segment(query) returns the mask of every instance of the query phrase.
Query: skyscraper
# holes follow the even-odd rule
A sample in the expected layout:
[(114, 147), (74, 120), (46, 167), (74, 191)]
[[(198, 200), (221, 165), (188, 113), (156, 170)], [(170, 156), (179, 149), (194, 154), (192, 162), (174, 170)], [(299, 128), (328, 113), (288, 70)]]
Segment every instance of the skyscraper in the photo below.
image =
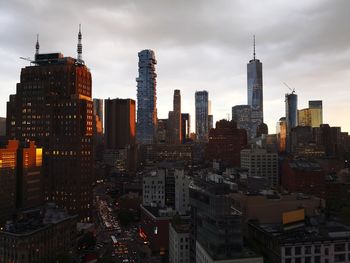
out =
[(286, 150), (286, 146), (287, 128), (286, 119), (285, 117), (281, 117), (277, 123), (276, 130), (277, 141), (278, 145), (278, 149), (279, 153), (284, 153)]
[(263, 122), (263, 83), (262, 68), (262, 64), (259, 59), (256, 59), (255, 46), (255, 35), (254, 37), (254, 44), (253, 59), (248, 62), (247, 67), (247, 81), (248, 105), (250, 105), (252, 109), (251, 116), (251, 125), (252, 125), (251, 129), (252, 133), (251, 136), (254, 137), (257, 129), (258, 125)]
[(22, 141), (29, 140), (35, 141), (38, 146), (43, 148), (43, 161), (45, 180), (45, 200), (54, 202), (59, 206), (65, 208), (72, 214), (78, 214), (81, 221), (89, 221), (92, 202), (92, 139), (93, 105), (91, 97), (92, 83), (90, 71), (82, 59), (81, 33), (79, 30), (78, 59), (70, 57), (65, 57), (60, 53), (39, 54), (39, 47), (37, 43), (35, 58), (31, 65), (21, 69), (20, 81), (17, 85), (16, 94), (10, 96), (10, 100), (7, 105), (7, 137)]
[(214, 123), (212, 111), (212, 104), (210, 99), (208, 102), (208, 133), (213, 127)]
[(292, 128), (296, 127), (298, 124), (297, 105), (297, 96), (294, 92), (294, 91), (290, 94), (286, 94), (285, 96), (286, 122), (286, 148), (287, 152), (291, 152), (291, 136), (290, 136)]
[(185, 143), (188, 138), (189, 140), (190, 136), (190, 114), (188, 113), (182, 113), (181, 116), (181, 130), (182, 130), (181, 134), (182, 138), (182, 143)]
[(319, 127), (322, 123), (323, 125), (323, 105), (322, 100), (312, 100), (314, 101), (309, 101), (309, 109), (311, 109), (313, 113), (312, 114), (312, 125), (315, 126)]
[(180, 144), (181, 142), (181, 131), (182, 133), (181, 126), (181, 99), (180, 90), (174, 90), (173, 107), (173, 111), (169, 112), (168, 129), (168, 133), (169, 143), (174, 144)]
[(248, 139), (251, 138), (251, 116), (252, 110), (250, 105), (237, 105), (233, 107), (232, 108), (232, 120), (237, 124), (237, 128), (241, 129), (245, 129), (247, 132), (247, 137)]
[(131, 99), (105, 99), (105, 139), (106, 149), (116, 149), (125, 148), (131, 145), (135, 145), (135, 101)]
[(118, 172), (124, 171), (133, 172), (135, 168), (136, 153), (135, 142), (135, 138), (136, 132), (135, 127), (136, 109), (134, 100), (130, 99), (107, 99), (105, 102), (105, 150), (105, 158), (109, 159), (111, 163), (116, 164), (116, 168)]
[(150, 144), (154, 142), (156, 132), (157, 124), (156, 92), (156, 79), (155, 66), (157, 63), (155, 56), (154, 51), (150, 50), (144, 50), (138, 53), (139, 61), (138, 65), (139, 69), (138, 68), (139, 75), (136, 79), (137, 83), (137, 128), (136, 130), (137, 134), (136, 138), (138, 143), (145, 144)]
[(316, 127), (320, 127), (323, 121), (322, 110), (322, 101), (318, 100), (319, 101), (309, 101), (309, 108), (298, 110), (298, 126), (309, 126), (314, 128)]
[(103, 99), (99, 99), (95, 98), (93, 100), (93, 124), (94, 122), (93, 128), (93, 132), (94, 134), (98, 133), (99, 134), (103, 134)]
[(297, 116), (298, 118), (297, 111), (297, 93), (296, 95), (293, 91), (291, 94), (286, 94), (285, 97), (286, 116), (287, 130), (287, 135), (290, 130), (298, 125), (298, 121)]
[(103, 141), (103, 99), (98, 99), (94, 98), (93, 101), (93, 149), (94, 161), (101, 161), (103, 157), (103, 152), (104, 148)]
[(196, 91), (195, 96), (195, 110), (196, 118), (195, 122), (196, 126), (196, 135), (198, 140), (202, 141), (206, 141), (208, 138), (208, 92), (206, 91)]

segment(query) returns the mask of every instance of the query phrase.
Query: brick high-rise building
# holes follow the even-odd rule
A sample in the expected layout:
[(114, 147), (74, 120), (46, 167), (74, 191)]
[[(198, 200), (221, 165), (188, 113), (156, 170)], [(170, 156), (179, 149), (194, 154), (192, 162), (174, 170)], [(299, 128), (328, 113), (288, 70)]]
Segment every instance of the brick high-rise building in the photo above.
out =
[[(114, 150), (114, 151), (118, 157), (112, 162), (124, 163), (122, 170), (130, 171), (134, 171), (135, 167), (136, 150), (135, 146), (136, 126), (135, 120), (136, 114), (135, 101), (131, 99), (106, 99), (105, 102), (105, 148), (109, 150)], [(121, 154), (124, 152), (126, 154)]]
[(221, 121), (216, 122), (216, 128), (210, 130), (209, 137), (209, 141), (207, 146), (205, 155), (208, 161), (216, 160), (224, 162), (232, 166), (240, 167), (240, 153), (242, 149), (246, 146), (247, 142), (247, 134), (246, 130), (242, 129), (238, 129), (235, 123), (236, 122), (224, 120), (219, 120)]
[(5, 148), (0, 149), (0, 162), (1, 166), (0, 171), (0, 226), (3, 226), (4, 223), (11, 218), (16, 208), (16, 193), (17, 195), (16, 186), (16, 171), (17, 155), (17, 151), (18, 143), (15, 141), (11, 141)]
[(70, 57), (65, 57), (60, 53), (39, 54), (39, 44), (36, 51), (35, 59), (30, 66), (25, 67), (21, 71), (20, 83), (17, 84), (16, 94), (10, 96), (10, 100), (7, 105), (7, 137), (24, 141), (29, 139), (35, 141), (39, 147), (43, 147), (43, 162), (45, 178), (45, 200), (54, 202), (59, 206), (65, 208), (72, 214), (78, 214), (81, 221), (89, 221), (92, 202), (92, 144), (93, 104), (91, 96), (92, 88), (92, 81), (90, 71), (82, 59), (81, 31), (79, 31), (78, 40), (78, 59)]
[(93, 100), (93, 147), (94, 161), (101, 161), (103, 158), (104, 143), (103, 124), (103, 99), (99, 99), (95, 98)]
[(38, 148), (33, 141), (20, 143), (18, 140), (9, 140), (5, 148), (0, 148), (0, 226), (4, 224), (6, 221), (11, 219), (16, 209), (20, 209), (29, 208), (42, 205), (44, 199), (43, 192), (42, 156), (42, 148)]
[(130, 145), (135, 145), (135, 137), (136, 133), (135, 126), (135, 101), (131, 99), (106, 99), (105, 102), (105, 141), (107, 149), (115, 149), (124, 148)]

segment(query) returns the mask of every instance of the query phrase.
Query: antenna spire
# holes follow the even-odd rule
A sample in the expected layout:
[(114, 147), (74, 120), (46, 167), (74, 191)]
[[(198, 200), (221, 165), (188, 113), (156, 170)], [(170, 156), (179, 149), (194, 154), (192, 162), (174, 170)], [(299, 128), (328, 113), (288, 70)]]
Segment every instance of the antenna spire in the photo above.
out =
[(81, 24), (79, 24), (78, 42), (77, 47), (77, 59), (78, 63), (84, 64), (83, 63), (85, 62), (82, 59), (82, 37), (81, 28)]
[(36, 43), (35, 48), (36, 49), (35, 56), (39, 54), (39, 47), (40, 49), (39, 40), (39, 34), (37, 34), (37, 39)]
[(256, 48), (255, 35), (253, 35), (253, 58), (255, 61), (256, 57)]

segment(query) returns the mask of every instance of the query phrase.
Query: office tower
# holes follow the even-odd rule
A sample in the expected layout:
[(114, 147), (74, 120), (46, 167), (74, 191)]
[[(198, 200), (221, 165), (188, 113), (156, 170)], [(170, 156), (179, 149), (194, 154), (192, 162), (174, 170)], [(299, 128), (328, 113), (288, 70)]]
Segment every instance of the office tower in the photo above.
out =
[(233, 121), (221, 120), (216, 123), (216, 128), (210, 130), (209, 135), (209, 140), (208, 144), (206, 148), (205, 157), (210, 162), (215, 160), (220, 161), (232, 167), (239, 167), (240, 163), (240, 151), (246, 146), (247, 142), (247, 132), (243, 129), (238, 129), (236, 125)]
[(248, 105), (252, 107), (251, 118), (251, 125), (252, 125), (251, 129), (252, 133), (251, 135), (254, 139), (256, 132), (256, 130), (259, 124), (263, 122), (263, 81), (262, 68), (262, 64), (259, 59), (256, 59), (255, 46), (255, 35), (254, 38), (254, 44), (253, 59), (248, 62), (247, 67), (247, 85), (248, 101)]
[(95, 98), (93, 100), (93, 121), (94, 123), (93, 128), (93, 132), (94, 134), (98, 133), (99, 134), (103, 134), (103, 99), (99, 99)]
[(208, 117), (208, 130), (211, 131), (209, 130), (213, 128), (213, 115), (209, 114)]
[(237, 124), (237, 128), (241, 129), (245, 129), (247, 132), (247, 138), (251, 138), (251, 115), (252, 109), (250, 105), (238, 105), (233, 107), (232, 108), (232, 120)]
[(181, 99), (180, 90), (174, 90), (173, 106), (174, 118), (173, 126), (174, 128), (174, 142), (179, 143), (181, 143)]
[(182, 136), (181, 135), (181, 99), (180, 90), (174, 90), (173, 107), (173, 111), (169, 111), (168, 124), (168, 135), (169, 143), (172, 144), (180, 144)]
[(78, 53), (78, 59), (70, 57), (65, 57), (60, 53), (39, 54), (38, 49), (31, 65), (22, 69), (20, 81), (17, 85), (16, 95), (10, 95), (10, 100), (7, 105), (7, 136), (21, 141), (34, 140), (38, 146), (43, 148), (45, 183), (45, 201), (53, 201), (59, 206), (66, 209), (72, 214), (78, 214), (81, 221), (89, 221), (92, 202), (92, 146), (93, 103), (91, 97), (92, 82), (90, 71), (82, 59), (81, 32), (79, 32)]
[(196, 118), (195, 122), (196, 126), (196, 132), (197, 140), (202, 141), (207, 141), (208, 137), (208, 92), (206, 91), (196, 91), (195, 96), (195, 110)]
[(297, 116), (297, 94), (292, 93), (290, 94), (286, 94), (285, 97), (285, 101), (286, 117), (287, 131), (291, 131), (290, 130), (298, 125)]
[(318, 114), (318, 118), (316, 118), (320, 120), (320, 124), (323, 124), (323, 105), (322, 100), (311, 100), (313, 101), (309, 101), (309, 108), (312, 109), (317, 109), (319, 110)]
[(298, 125), (301, 126), (309, 126), (314, 128), (316, 127), (320, 127), (323, 121), (322, 110), (322, 101), (309, 101), (309, 108), (298, 110)]
[(98, 99), (94, 98), (93, 101), (93, 149), (94, 161), (102, 161), (103, 157), (103, 152), (104, 148), (103, 141), (103, 99)]
[(314, 158), (323, 157), (325, 153), (325, 149), (323, 145), (317, 145), (314, 140), (313, 135), (313, 128), (310, 126), (297, 126), (291, 130), (291, 152), (295, 156), (309, 158)]
[(4, 223), (11, 218), (16, 208), (16, 197), (17, 193), (16, 188), (16, 175), (17, 157), (17, 153), (18, 145), (17, 141), (9, 141), (8, 145), (4, 148), (0, 149), (0, 161), (1, 165), (0, 170), (0, 227), (3, 227)]
[(272, 187), (277, 188), (279, 184), (278, 163), (278, 153), (270, 153), (265, 149), (261, 149), (254, 148), (250, 149), (243, 149), (241, 152), (241, 167), (248, 169), (248, 177), (262, 177), (266, 178), (269, 183), (269, 186)]
[(182, 143), (184, 143), (188, 140), (190, 139), (190, 114), (188, 113), (182, 113), (181, 116), (181, 131), (182, 129), (181, 135), (182, 139)]
[(42, 155), (42, 148), (37, 148), (33, 141), (20, 143), (18, 140), (9, 140), (5, 148), (0, 148), (0, 228), (8, 220), (12, 219), (15, 209), (23, 209), (42, 205), (44, 200), (43, 191)]
[(278, 145), (278, 149), (279, 153), (284, 153), (286, 150), (286, 146), (287, 128), (286, 119), (285, 117), (281, 117), (277, 123), (276, 130), (277, 141)]
[(297, 94), (294, 93), (294, 91), (290, 94), (286, 94), (285, 96), (285, 100), (286, 120), (286, 128), (287, 134), (286, 139), (286, 151), (289, 152), (291, 151), (291, 146), (290, 135), (291, 129), (297, 126), (298, 125), (297, 102)]
[(155, 66), (157, 63), (155, 56), (154, 51), (150, 50), (144, 50), (138, 53), (139, 60), (138, 67), (139, 76), (136, 78), (137, 84), (137, 133), (136, 138), (138, 143), (145, 144), (150, 144), (154, 142), (157, 125), (156, 88), (156, 79)]
[(210, 99), (208, 102), (208, 131), (213, 128), (213, 121), (212, 108), (212, 104)]
[(27, 142), (22, 142), (20, 146), (18, 143), (16, 173), (17, 182), (17, 186), (16, 207), (22, 209), (26, 209), (42, 205), (44, 201), (43, 188), (44, 179), (43, 174), (43, 166), (42, 168), (43, 161), (42, 159), (43, 149), (36, 146), (34, 141)]
[(339, 127), (332, 127), (328, 124), (321, 124), (320, 127), (314, 128), (313, 129), (313, 137), (317, 145), (321, 145), (324, 146), (326, 156), (329, 157), (333, 157), (338, 156), (341, 150), (341, 128)]
[(135, 101), (131, 99), (105, 99), (105, 137), (106, 149), (114, 149), (125, 148), (131, 145), (135, 145)]
[(136, 109), (134, 100), (130, 99), (107, 99), (105, 102), (105, 149), (109, 151), (104, 153), (110, 156), (116, 157), (110, 161), (117, 172), (133, 172), (135, 169), (136, 154), (135, 141), (135, 133), (136, 135), (135, 126), (135, 111)]

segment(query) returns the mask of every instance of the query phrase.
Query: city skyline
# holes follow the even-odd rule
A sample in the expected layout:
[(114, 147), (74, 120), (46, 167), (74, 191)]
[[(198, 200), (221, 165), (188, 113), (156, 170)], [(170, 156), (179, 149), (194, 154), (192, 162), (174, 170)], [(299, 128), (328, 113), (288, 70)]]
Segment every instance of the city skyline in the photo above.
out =
[[(104, 5), (95, 6), (94, 2), (65, 2), (60, 4), (30, 1), (22, 2), (0, 3), (2, 27), (2, 37), (0, 41), (0, 53), (3, 57), (0, 67), (2, 73), (0, 81), (1, 90), (0, 115), (5, 117), (7, 97), (14, 92), (20, 76), (18, 70), (29, 64), (18, 57), (33, 57), (35, 50), (36, 34), (39, 33), (40, 53), (60, 51), (68, 56), (76, 56), (76, 27), (81, 22), (84, 36), (83, 58), (91, 68), (93, 74), (94, 98), (129, 98), (136, 99), (137, 52), (149, 48), (154, 50), (158, 61), (157, 70), (157, 98), (158, 118), (165, 118), (172, 106), (172, 91), (180, 88), (182, 96), (182, 112), (189, 112), (192, 116), (192, 131), (194, 131), (194, 94), (196, 90), (207, 90), (213, 103), (212, 110), (215, 122), (226, 117), (231, 111), (232, 106), (246, 104), (246, 64), (253, 58), (252, 35), (256, 35), (257, 46), (256, 50), (257, 56), (264, 64), (264, 118), (269, 127), (270, 133), (274, 133), (276, 124), (280, 117), (284, 116), (284, 94), (289, 92), (283, 82), (295, 89), (299, 100), (298, 109), (306, 108), (308, 100), (322, 100), (324, 105), (324, 123), (328, 123), (332, 126), (341, 126), (343, 131), (350, 131), (350, 123), (345, 120), (350, 111), (347, 107), (350, 92), (346, 87), (349, 78), (346, 74), (350, 65), (350, 54), (347, 47), (349, 41), (346, 26), (350, 20), (346, 13), (350, 4), (345, 1), (337, 1), (337, 5), (324, 1), (311, 1), (307, 3), (280, 3), (276, 1), (269, 1), (254, 6), (240, 2), (220, 1), (215, 3), (194, 1), (185, 5), (176, 3), (168, 4), (153, 0), (147, 4), (121, 1), (113, 2), (106, 1)], [(154, 11), (154, 15), (151, 19), (146, 13)], [(64, 22), (59, 15), (64, 12)], [(171, 19), (165, 14), (172, 12)]]

